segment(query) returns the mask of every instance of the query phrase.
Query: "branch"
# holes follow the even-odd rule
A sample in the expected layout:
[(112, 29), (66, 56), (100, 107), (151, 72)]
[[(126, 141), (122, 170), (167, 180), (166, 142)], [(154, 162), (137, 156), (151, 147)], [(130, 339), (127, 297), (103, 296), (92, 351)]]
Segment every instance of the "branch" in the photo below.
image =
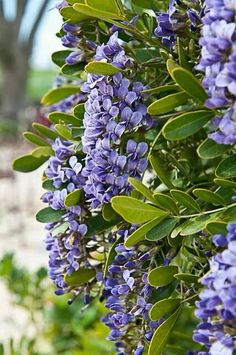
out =
[(46, 8), (48, 3), (48, 0), (44, 0), (42, 3), (37, 16), (33, 25), (30, 33), (28, 39), (27, 49), (29, 54), (31, 53), (33, 45), (33, 43), (35, 36), (36, 33), (42, 19)]
[(4, 19), (4, 11), (3, 4), (3, 0), (0, 0), (0, 18), (2, 22)]
[(18, 35), (20, 28), (22, 20), (23, 17), (25, 12), (26, 6), (28, 2), (28, 0), (17, 0), (17, 9), (16, 16), (14, 22), (15, 33)]

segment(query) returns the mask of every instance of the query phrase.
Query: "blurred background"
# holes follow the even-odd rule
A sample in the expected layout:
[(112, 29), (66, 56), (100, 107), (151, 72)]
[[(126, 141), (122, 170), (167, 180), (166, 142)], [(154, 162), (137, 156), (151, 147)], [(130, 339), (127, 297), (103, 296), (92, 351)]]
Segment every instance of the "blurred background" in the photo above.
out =
[(72, 355), (77, 354), (86, 355), (112, 354), (113, 345), (106, 341), (107, 329), (98, 321), (104, 311), (100, 304), (93, 304), (85, 313), (80, 299), (68, 306), (65, 298), (53, 296), (53, 287), (47, 276), (47, 257), (43, 244), (44, 233), (43, 226), (35, 221), (34, 215), (41, 207), (40, 197), (42, 193), (40, 179), (42, 169), (33, 173), (23, 174), (13, 172), (11, 166), (12, 162), (16, 156), (23, 154), (31, 148), (21, 139), (21, 132), (29, 129), (33, 121), (43, 122), (40, 111), (40, 98), (52, 85), (57, 71), (51, 61), (51, 53), (61, 49), (60, 41), (55, 35), (61, 25), (61, 18), (54, 7), (57, 0), (0, 0), (0, 169), (0, 293), (1, 297), (0, 328), (0, 354), (20, 355), (29, 354), (47, 355), (61, 354)]

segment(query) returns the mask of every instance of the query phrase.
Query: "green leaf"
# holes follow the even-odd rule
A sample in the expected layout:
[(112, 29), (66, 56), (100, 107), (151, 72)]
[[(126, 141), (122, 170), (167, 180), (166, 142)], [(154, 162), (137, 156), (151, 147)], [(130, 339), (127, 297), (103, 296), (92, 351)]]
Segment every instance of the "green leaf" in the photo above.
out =
[(68, 6), (64, 7), (60, 10), (60, 13), (62, 16), (63, 17), (70, 20), (69, 22), (72, 23), (77, 24), (81, 22), (82, 21), (86, 20), (91, 17), (90, 16), (89, 14), (78, 13), (73, 7), (70, 6), (66, 7)]
[(87, 234), (88, 236), (101, 234), (107, 230), (111, 229), (112, 227), (116, 225), (121, 221), (120, 217), (116, 219), (113, 219), (109, 221), (104, 220), (104, 219), (101, 213), (97, 214), (97, 215), (90, 218), (86, 221), (87, 227), (88, 225), (88, 230)]
[(216, 234), (226, 234), (227, 232), (227, 223), (225, 222), (220, 221), (218, 222), (209, 222), (206, 226), (206, 231), (213, 235)]
[(68, 127), (67, 125), (61, 124), (55, 124), (54, 127), (57, 133), (63, 138), (69, 141), (73, 140), (72, 132)]
[(57, 190), (55, 186), (53, 185), (53, 181), (48, 179), (44, 179), (46, 180), (43, 180), (42, 185), (43, 189), (45, 189), (49, 191), (53, 191)]
[(155, 155), (155, 157), (152, 155), (149, 160), (155, 172), (158, 177), (169, 189), (174, 188), (174, 186), (169, 179), (167, 175), (167, 173), (162, 166), (159, 160)]
[(236, 223), (236, 205), (228, 207), (224, 210), (221, 216), (222, 220), (228, 223)]
[(56, 132), (49, 128), (44, 125), (37, 123), (33, 123), (32, 126), (36, 131), (48, 138), (54, 140), (58, 137), (58, 134)]
[(73, 191), (66, 196), (64, 203), (66, 207), (69, 207), (77, 205), (80, 201), (82, 196), (83, 196), (83, 190), (81, 189), (77, 189)]
[(81, 127), (75, 128), (73, 126), (72, 131), (72, 138), (75, 140), (79, 140), (79, 138), (81, 138), (84, 134), (84, 129), (85, 131), (84, 127)]
[(179, 280), (188, 283), (192, 284), (193, 283), (198, 283), (199, 278), (198, 276), (186, 273), (177, 273), (179, 274), (175, 274), (174, 277)]
[(167, 215), (167, 213), (150, 205), (139, 200), (131, 197), (123, 196), (116, 196), (112, 198), (111, 203), (114, 210), (124, 218), (127, 222), (136, 224), (143, 223), (155, 218)]
[(179, 316), (181, 309), (181, 305), (172, 315), (157, 328), (153, 335), (151, 342), (149, 346), (148, 355), (162, 355), (164, 349), (169, 336)]
[(81, 63), (77, 63), (73, 65), (64, 64), (61, 69), (61, 72), (65, 75), (72, 76), (77, 74), (84, 70), (84, 67), (86, 63), (84, 62), (79, 62)]
[(177, 45), (179, 60), (180, 66), (188, 70), (191, 70), (191, 68), (189, 64), (186, 52), (183, 47), (181, 41), (180, 37), (177, 37)]
[(70, 50), (61, 50), (63, 51), (58, 51), (53, 53), (52, 56), (52, 61), (57, 65), (60, 67), (62, 67), (65, 63), (66, 58), (73, 52)]
[(122, 5), (120, 1), (119, 3), (120, 7), (118, 7), (117, 2), (114, 0), (103, 0), (102, 5), (101, 7), (101, 0), (86, 0), (86, 4), (91, 7), (99, 10), (102, 8), (102, 11), (104, 11), (108, 13), (120, 15), (121, 13)]
[(154, 197), (153, 196), (152, 192), (140, 181), (134, 178), (130, 177), (129, 176), (128, 180), (131, 185), (139, 192), (150, 201), (156, 204), (156, 201)]
[(174, 200), (168, 195), (160, 193), (155, 193), (154, 196), (155, 199), (160, 206), (169, 211), (173, 212), (173, 213), (178, 215), (179, 214), (179, 210)]
[(93, 279), (96, 275), (96, 273), (95, 269), (88, 269), (81, 267), (76, 271), (75, 271), (70, 275), (65, 275), (65, 282), (70, 286), (80, 286), (87, 283)]
[(39, 146), (49, 146), (49, 144), (39, 136), (36, 134), (35, 133), (26, 131), (26, 132), (23, 133), (23, 137), (29, 142)]
[(85, 111), (84, 104), (82, 103), (80, 104), (79, 104), (74, 107), (74, 111), (73, 112), (75, 116), (81, 120), (83, 120)]
[(147, 233), (146, 238), (147, 240), (152, 241), (156, 241), (161, 239), (169, 235), (174, 228), (178, 221), (178, 220), (173, 218), (171, 219), (167, 219), (163, 221), (162, 221)]
[(209, 190), (201, 188), (198, 188), (193, 190), (193, 194), (197, 197), (206, 202), (213, 204), (219, 205), (223, 204), (224, 206), (224, 201), (222, 197), (218, 194)]
[(56, 228), (53, 228), (51, 232), (52, 236), (53, 237), (58, 236), (65, 233), (69, 227), (69, 223), (67, 222), (63, 222), (65, 223), (62, 223), (58, 226), (54, 227)]
[(104, 270), (104, 278), (107, 274), (108, 270), (109, 267), (112, 263), (117, 254), (116, 249), (115, 251), (116, 246), (120, 243), (123, 243), (123, 237), (121, 237), (117, 239), (113, 244), (108, 254), (105, 265)]
[(160, 266), (156, 268), (150, 271), (150, 272), (148, 275), (148, 282), (151, 286), (156, 287), (161, 287), (167, 285), (173, 281), (174, 279), (174, 275), (178, 273), (178, 267), (176, 266)]
[(236, 182), (220, 178), (215, 178), (214, 180), (215, 184), (219, 185), (220, 186), (231, 187), (236, 188)]
[(53, 89), (52, 89), (49, 91), (42, 97), (41, 102), (43, 105), (48, 106), (52, 105), (62, 100), (63, 99), (80, 92), (80, 87), (78, 86), (62, 86), (64, 87), (60, 87)]
[(57, 222), (60, 221), (65, 214), (67, 212), (64, 210), (55, 210), (49, 207), (46, 207), (39, 211), (36, 215), (36, 219), (38, 222), (45, 223)]
[(153, 321), (156, 321), (165, 316), (168, 314), (175, 312), (181, 303), (182, 300), (179, 298), (170, 298), (168, 299), (164, 299), (154, 304), (149, 312), (150, 319)]
[(169, 73), (173, 80), (174, 80), (174, 79), (172, 75), (172, 73), (175, 68), (179, 68), (179, 66), (174, 60), (170, 59), (168, 59), (166, 63), (167, 69)]
[[(123, 15), (112, 12), (114, 13), (112, 13), (96, 9), (92, 7), (85, 4), (74, 4), (73, 7), (79, 14), (97, 18), (106, 20), (113, 19), (120, 20), (124, 20), (125, 18)], [(100, 7), (101, 9), (101, 4)], [(103, 7), (102, 8), (103, 10)]]
[(189, 209), (194, 211), (199, 212), (201, 211), (199, 206), (197, 202), (189, 195), (185, 192), (178, 190), (171, 190), (170, 192), (173, 198), (181, 205), (188, 208)]
[(207, 138), (204, 142), (203, 141), (199, 147), (198, 146), (197, 152), (200, 158), (205, 159), (213, 159), (224, 154), (229, 148), (227, 145), (219, 144), (214, 141), (211, 139)]
[(117, 67), (112, 65), (112, 64), (99, 61), (94, 61), (89, 63), (85, 66), (85, 71), (89, 73), (95, 74), (106, 75), (113, 75), (123, 70)]
[(214, 111), (201, 110), (189, 112), (182, 114), (167, 122), (163, 128), (163, 133), (164, 137), (168, 140), (181, 140), (186, 138), (194, 134), (200, 130), (214, 115)]
[(62, 122), (66, 124), (70, 124), (74, 126), (81, 126), (83, 125), (82, 120), (81, 120), (70, 114), (65, 113), (61, 112), (54, 112), (49, 114), (49, 120), (55, 124), (60, 123)]
[(148, 113), (151, 115), (159, 115), (167, 113), (172, 111), (176, 108), (181, 105), (186, 104), (187, 100), (188, 100), (189, 96), (186, 92), (178, 92), (180, 93), (175, 93), (164, 97), (152, 103), (148, 108)]
[(187, 236), (195, 234), (205, 229), (206, 226), (209, 222), (214, 221), (217, 219), (217, 213), (214, 213), (210, 215), (204, 215), (194, 218), (188, 220), (181, 225), (180, 235), (183, 236)]
[(13, 169), (19, 172), (30, 172), (35, 170), (40, 167), (43, 163), (47, 161), (48, 159), (49, 158), (45, 157), (36, 158), (31, 155), (23, 155), (14, 160), (13, 165)]
[(234, 154), (220, 162), (220, 163), (216, 169), (216, 171), (215, 172), (217, 177), (230, 178), (236, 177), (236, 154)]
[(32, 156), (36, 158), (46, 157), (50, 157), (50, 156), (54, 155), (54, 152), (50, 146), (46, 146), (42, 147), (43, 146), (39, 147), (38, 147), (34, 149), (31, 153)]
[(153, 88), (143, 90), (142, 92), (144, 93), (153, 94), (159, 94), (165, 92), (171, 91), (175, 91), (179, 89), (179, 86), (175, 84), (171, 85), (165, 85)]
[(204, 89), (201, 84), (191, 72), (181, 67), (176, 67), (171, 71), (171, 75), (172, 77), (179, 86), (192, 97), (198, 101), (204, 103), (207, 98), (207, 95)]
[(125, 246), (128, 248), (132, 247), (143, 239), (147, 233), (149, 231), (163, 220), (167, 216), (160, 216), (162, 217), (158, 217), (146, 223), (140, 227), (127, 238), (125, 242)]
[(104, 206), (102, 208), (102, 215), (104, 219), (104, 220), (109, 221), (113, 220), (118, 218), (119, 216), (113, 209), (110, 203), (106, 203), (108, 204), (104, 204)]

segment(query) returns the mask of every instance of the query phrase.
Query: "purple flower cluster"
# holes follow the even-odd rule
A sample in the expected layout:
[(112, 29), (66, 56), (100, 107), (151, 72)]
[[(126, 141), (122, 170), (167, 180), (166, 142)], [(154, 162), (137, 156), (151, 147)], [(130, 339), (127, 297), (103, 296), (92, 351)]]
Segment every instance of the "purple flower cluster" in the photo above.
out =
[[(84, 189), (92, 203), (92, 207), (95, 208), (103, 203), (109, 202), (112, 196), (128, 192), (130, 188), (128, 182), (128, 176), (133, 176), (139, 179), (147, 166), (147, 161), (144, 157), (147, 151), (148, 147), (146, 143), (138, 143), (133, 140), (129, 139), (125, 145), (123, 142), (125, 136), (138, 130), (152, 126), (152, 121), (143, 102), (143, 94), (142, 96), (143, 85), (138, 82), (131, 84), (130, 80), (124, 77), (120, 72), (112, 76), (107, 76), (88, 74), (87, 82), (82, 87), (82, 91), (88, 94), (88, 98), (85, 104), (85, 110), (84, 123), (85, 131), (82, 140), (84, 153), (86, 153), (86, 163), (82, 173), (86, 178), (86, 183)], [(120, 45), (118, 38), (118, 33), (114, 33), (111, 37), (107, 44), (104, 44), (98, 47), (94, 58), (98, 61), (103, 60), (116, 66), (123, 69), (130, 66), (131, 62)]]
[(202, 20), (203, 23), (202, 36), (199, 43), (202, 46), (200, 64), (196, 68), (204, 72), (205, 76), (202, 83), (207, 92), (209, 97), (205, 104), (210, 108), (225, 109), (213, 122), (218, 129), (217, 132), (210, 134), (210, 138), (221, 144), (234, 144), (236, 141), (236, 55), (236, 26), (235, 22), (236, 10), (235, 1), (229, 0), (206, 0), (205, 3), (206, 8), (205, 15)]
[(225, 235), (215, 235), (212, 240), (216, 246), (225, 249), (220, 253), (216, 254), (210, 262), (210, 272), (204, 276), (201, 282), (206, 288), (200, 292), (200, 301), (196, 302), (197, 309), (196, 314), (202, 320), (194, 334), (193, 340), (206, 346), (209, 352), (200, 353), (204, 354), (219, 355), (217, 354), (231, 355), (235, 354), (236, 348), (236, 262), (236, 224), (229, 224), (227, 227), (228, 233)]
[[(115, 342), (115, 347), (118, 355), (129, 354), (141, 355), (144, 350), (145, 342), (151, 340), (154, 331), (162, 321), (154, 322), (149, 320), (148, 312), (152, 306), (150, 299), (153, 288), (147, 284), (147, 268), (144, 264), (151, 260), (151, 252), (145, 251), (139, 251), (138, 248), (127, 249), (122, 242), (116, 246), (115, 250), (117, 254), (109, 268), (104, 281), (104, 287), (103, 296), (106, 300), (105, 306), (111, 311), (102, 320), (110, 329), (110, 333), (108, 339)], [(125, 238), (136, 229), (132, 226), (130, 229), (118, 231), (118, 236)], [(127, 336), (129, 336), (129, 341), (127, 342)]]
[[(154, 32), (155, 36), (162, 37), (162, 43), (168, 47), (171, 47), (175, 45), (177, 36), (179, 34), (183, 34), (187, 29), (193, 32), (197, 31), (199, 26), (201, 22), (201, 17), (200, 12), (195, 9), (191, 8), (185, 9), (181, 9), (182, 1), (178, 0), (172, 0), (169, 2), (168, 11), (166, 12), (160, 12), (156, 14), (156, 19), (158, 25)], [(192, 6), (196, 6), (200, 5), (200, 0), (192, 0)]]

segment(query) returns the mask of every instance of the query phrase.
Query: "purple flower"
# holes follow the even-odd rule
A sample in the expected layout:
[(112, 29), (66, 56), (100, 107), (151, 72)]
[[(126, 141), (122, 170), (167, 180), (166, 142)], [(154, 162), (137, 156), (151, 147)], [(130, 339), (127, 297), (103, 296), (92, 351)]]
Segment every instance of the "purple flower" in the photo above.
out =
[(235, 111), (236, 107), (235, 99), (236, 95), (236, 27), (235, 21), (236, 9), (233, 1), (226, 1), (220, 0), (218, 1), (206, 0), (205, 3), (206, 8), (205, 15), (202, 20), (203, 23), (202, 36), (199, 42), (202, 48), (201, 53), (201, 58), (197, 69), (203, 71), (205, 75), (202, 83), (207, 92), (209, 97), (205, 103), (207, 107), (223, 109), (223, 113), (215, 118), (213, 122), (218, 131), (210, 134), (210, 138), (221, 144), (234, 144), (236, 141), (236, 115)]
[(210, 262), (210, 272), (204, 276), (201, 282), (205, 287), (200, 294), (200, 301), (196, 302), (197, 309), (195, 314), (202, 320), (194, 334), (193, 339), (198, 342), (206, 346), (210, 354), (214, 355), (219, 353), (233, 355), (236, 349), (235, 321), (236, 317), (236, 224), (230, 224), (227, 226), (228, 232), (225, 236), (217, 235), (213, 237), (213, 242), (218, 246), (226, 248), (223, 251), (212, 258)]

